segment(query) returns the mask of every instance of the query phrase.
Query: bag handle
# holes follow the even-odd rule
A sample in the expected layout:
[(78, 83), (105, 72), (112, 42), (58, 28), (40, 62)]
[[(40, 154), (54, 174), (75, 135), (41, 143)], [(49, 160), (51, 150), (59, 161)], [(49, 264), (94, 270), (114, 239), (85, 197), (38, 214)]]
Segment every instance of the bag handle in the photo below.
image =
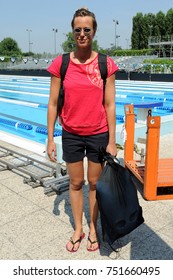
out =
[(115, 166), (116, 163), (120, 164), (120, 162), (117, 157), (110, 154), (111, 153), (106, 152), (106, 149), (101, 146), (99, 149), (100, 156), (103, 162), (105, 161), (109, 164)]

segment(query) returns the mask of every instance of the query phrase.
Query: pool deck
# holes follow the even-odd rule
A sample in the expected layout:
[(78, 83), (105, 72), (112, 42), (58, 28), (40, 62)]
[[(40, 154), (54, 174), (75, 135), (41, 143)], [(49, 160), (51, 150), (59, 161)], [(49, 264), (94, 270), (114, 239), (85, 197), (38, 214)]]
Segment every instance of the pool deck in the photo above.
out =
[[(121, 260), (173, 260), (173, 200), (146, 201), (142, 196), (140, 191), (138, 191), (139, 202), (142, 207), (145, 223), (123, 238), (121, 238), (119, 243), (115, 243), (115, 248), (119, 247), (119, 253), (112, 252), (109, 248), (108, 245), (102, 242), (99, 250), (91, 253), (86, 250), (86, 246), (88, 231), (88, 208), (87, 199), (88, 185), (83, 187), (85, 202), (84, 206), (83, 225), (86, 236), (82, 242), (78, 252), (72, 254), (66, 251), (65, 244), (72, 235), (73, 231), (73, 226), (72, 214), (69, 199), (68, 192), (58, 195), (48, 196), (44, 194), (43, 187), (33, 188), (23, 182), (23, 177), (16, 171), (5, 170), (0, 172), (0, 249), (0, 259), (3, 260), (110, 260), (114, 259)], [(173, 134), (169, 134), (161, 137), (160, 146), (160, 157), (173, 157)], [(39, 152), (35, 146), (32, 153), (44, 153), (44, 146), (41, 146)], [(123, 161), (123, 150), (118, 151), (118, 158)], [(101, 241), (101, 229), (99, 219), (98, 226), (98, 236)], [(4, 143), (5, 138), (0, 135), (0, 146)], [(25, 142), (25, 147), (29, 147), (28, 153), (31, 153), (32, 147)], [(18, 145), (25, 152), (24, 147), (18, 141)], [(6, 146), (11, 145), (6, 142)]]

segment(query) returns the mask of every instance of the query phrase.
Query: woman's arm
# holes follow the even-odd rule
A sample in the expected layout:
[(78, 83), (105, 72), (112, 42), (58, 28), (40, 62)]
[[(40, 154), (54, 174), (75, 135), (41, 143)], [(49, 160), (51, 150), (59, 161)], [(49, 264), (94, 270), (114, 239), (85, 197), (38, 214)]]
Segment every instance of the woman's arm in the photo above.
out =
[(107, 79), (105, 88), (104, 99), (104, 104), (107, 116), (108, 125), (109, 135), (109, 142), (106, 151), (115, 156), (117, 155), (116, 140), (116, 125), (115, 108), (116, 110), (115, 103), (115, 73), (108, 78)]
[(48, 105), (47, 123), (48, 127), (48, 136), (47, 153), (48, 155), (51, 160), (56, 161), (56, 144), (54, 143), (54, 139), (53, 134), (54, 136), (54, 130), (55, 124), (57, 117), (57, 104), (60, 86), (60, 78), (55, 77), (57, 76), (52, 75), (51, 78), (50, 91), (50, 95)]

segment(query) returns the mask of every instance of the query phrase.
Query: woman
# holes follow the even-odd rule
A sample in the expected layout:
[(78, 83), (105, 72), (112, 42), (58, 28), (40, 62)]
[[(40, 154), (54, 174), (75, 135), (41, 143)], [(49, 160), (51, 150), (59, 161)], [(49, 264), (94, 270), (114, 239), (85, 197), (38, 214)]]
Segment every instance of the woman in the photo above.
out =
[[(97, 23), (94, 14), (85, 8), (81, 8), (75, 12), (71, 24), (76, 45), (76, 50), (70, 53), (70, 62), (66, 74), (64, 82), (65, 96), (65, 101), (61, 115), (63, 159), (66, 163), (67, 168), (70, 179), (70, 187), (69, 192), (71, 204), (75, 227), (73, 235), (66, 245), (66, 249), (71, 252), (75, 252), (79, 249), (80, 243), (84, 236), (82, 224), (83, 208), (83, 200), (82, 187), (84, 183), (84, 166), (83, 162), (85, 155), (88, 161), (87, 178), (89, 185), (89, 193), (90, 225), (87, 243), (87, 251), (96, 251), (99, 247), (96, 225), (97, 225), (98, 209), (96, 198), (96, 183), (102, 170), (102, 164), (99, 158), (99, 146), (105, 147), (107, 151), (115, 157), (117, 153), (115, 138), (115, 72), (119, 69), (110, 57), (107, 58), (108, 75), (105, 88), (105, 94), (103, 91), (103, 81), (101, 78), (98, 63), (98, 53), (92, 50), (92, 44), (97, 28)], [(60, 86), (60, 68), (62, 61), (62, 56), (60, 55), (53, 61), (48, 70), (51, 74), (50, 97), (48, 107), (48, 146), (47, 150), (49, 158), (54, 162), (56, 159), (56, 147), (53, 137), (54, 127), (57, 116), (57, 106), (58, 94)], [(104, 94), (104, 103), (103, 100), (103, 94)]]

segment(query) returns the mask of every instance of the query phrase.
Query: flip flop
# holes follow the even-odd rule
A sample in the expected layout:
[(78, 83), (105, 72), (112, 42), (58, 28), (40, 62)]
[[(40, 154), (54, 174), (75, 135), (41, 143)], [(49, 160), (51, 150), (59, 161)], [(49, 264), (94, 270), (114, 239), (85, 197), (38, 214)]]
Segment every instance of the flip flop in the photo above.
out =
[[(79, 247), (76, 249), (74, 249), (75, 244), (79, 243), (77, 242), (81, 243), (82, 239), (84, 239), (85, 235), (85, 233), (83, 233), (78, 240), (74, 241), (73, 242), (72, 236), (69, 241), (66, 245), (66, 250), (72, 253), (77, 252), (80, 246), (79, 244)], [(73, 246), (70, 250), (68, 247), (68, 244), (70, 241)]]
[(86, 249), (90, 252), (93, 252), (99, 249), (99, 244), (97, 239), (93, 241), (90, 239), (90, 234), (88, 237), (88, 240), (91, 244), (92, 245), (96, 243), (98, 243), (98, 246), (95, 248), (94, 249), (86, 247), (88, 248)]

